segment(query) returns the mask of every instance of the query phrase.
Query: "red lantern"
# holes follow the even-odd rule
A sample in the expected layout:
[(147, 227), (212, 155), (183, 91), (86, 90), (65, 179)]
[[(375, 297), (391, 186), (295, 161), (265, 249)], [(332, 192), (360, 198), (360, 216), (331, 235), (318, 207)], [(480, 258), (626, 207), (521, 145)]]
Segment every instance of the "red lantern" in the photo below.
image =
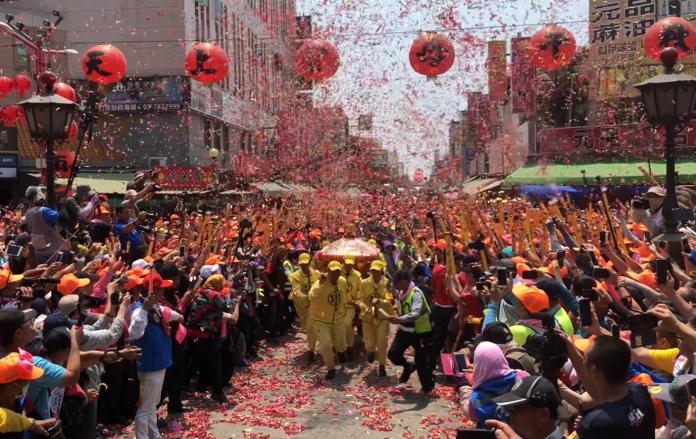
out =
[(14, 81), (10, 78), (6, 76), (0, 76), (0, 96), (3, 96), (9, 93), (10, 93), (14, 86)]
[(77, 122), (73, 120), (69, 126), (68, 137), (71, 141), (72, 140), (76, 139), (78, 134), (79, 128)]
[(296, 56), (296, 70), (298, 74), (307, 80), (313, 79), (322, 80), (327, 79), (335, 75), (340, 65), (340, 56), (335, 46), (329, 42), (321, 39), (314, 39), (304, 43), (297, 49)]
[(7, 105), (0, 110), (2, 113), (0, 117), (5, 127), (10, 127), (15, 126), (16, 120), (20, 117), (21, 107), (18, 105)]
[(193, 45), (186, 54), (184, 65), (185, 69), (192, 79), (206, 84), (217, 82), (225, 78), (228, 73), (228, 59), (223, 49), (219, 46), (215, 44), (206, 42), (200, 42)]
[(432, 77), (446, 73), (453, 65), (455, 58), (454, 47), (448, 38), (443, 35), (433, 32), (429, 32), (415, 39), (410, 49), (409, 56), (409, 60), (412, 67), (417, 73)]
[(576, 44), (574, 37), (567, 29), (554, 25), (549, 25), (536, 32), (530, 39), (530, 44), (527, 51), (530, 61), (534, 66), (546, 69), (555, 69), (569, 65), (572, 61), (575, 54)]
[(680, 17), (667, 17), (657, 22), (650, 27), (645, 34), (643, 43), (646, 54), (651, 58), (656, 60), (660, 60), (660, 54), (661, 50), (667, 47), (674, 47), (677, 51), (679, 60), (691, 53), (696, 45), (696, 31), (690, 22)]
[(13, 80), (14, 86), (19, 96), (24, 96), (25, 92), (29, 90), (31, 86), (31, 81), (29, 77), (22, 74), (20, 74), (15, 76)]
[(53, 88), (54, 88), (55, 93), (71, 101), (76, 102), (77, 95), (73, 87), (63, 82), (59, 82), (54, 84)]
[(114, 46), (108, 45), (96, 45), (87, 50), (82, 57), (81, 62), (83, 71), (86, 77), (91, 81), (101, 84), (105, 84), (117, 82), (125, 76), (127, 66), (126, 59), (121, 50)]
[(56, 152), (56, 159), (55, 170), (57, 178), (69, 178), (71, 169), (73, 165), (75, 158), (75, 154), (70, 151), (61, 150)]

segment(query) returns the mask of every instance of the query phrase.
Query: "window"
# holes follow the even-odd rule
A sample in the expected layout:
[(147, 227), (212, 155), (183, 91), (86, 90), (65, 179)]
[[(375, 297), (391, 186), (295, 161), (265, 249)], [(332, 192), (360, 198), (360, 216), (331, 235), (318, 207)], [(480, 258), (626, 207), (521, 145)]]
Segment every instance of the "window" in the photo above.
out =
[(201, 9), (200, 2), (198, 1), (194, 1), (194, 5), (195, 25), (195, 35), (196, 41), (200, 41), (201, 39), (201, 12), (200, 7)]

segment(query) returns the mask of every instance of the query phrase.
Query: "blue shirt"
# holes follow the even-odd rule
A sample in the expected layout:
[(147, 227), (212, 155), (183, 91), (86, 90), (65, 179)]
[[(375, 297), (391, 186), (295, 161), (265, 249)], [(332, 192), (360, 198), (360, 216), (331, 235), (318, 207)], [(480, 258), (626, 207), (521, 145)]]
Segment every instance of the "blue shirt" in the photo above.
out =
[(66, 371), (63, 367), (51, 362), (51, 361), (39, 356), (33, 356), (33, 365), (44, 370), (44, 374), (36, 380), (30, 382), (27, 394), (31, 400), (34, 408), (33, 414), (35, 418), (42, 420), (52, 418), (49, 402), (49, 388), (55, 388), (60, 386), (65, 376)]
[(130, 242), (130, 248), (132, 253), (135, 249), (145, 244), (139, 230), (138, 226), (134, 227), (130, 232), (124, 232), (124, 228), (134, 220), (133, 218), (129, 218), (125, 223), (117, 217), (114, 223), (113, 228), (114, 233), (118, 235), (122, 248), (126, 247), (127, 242)]

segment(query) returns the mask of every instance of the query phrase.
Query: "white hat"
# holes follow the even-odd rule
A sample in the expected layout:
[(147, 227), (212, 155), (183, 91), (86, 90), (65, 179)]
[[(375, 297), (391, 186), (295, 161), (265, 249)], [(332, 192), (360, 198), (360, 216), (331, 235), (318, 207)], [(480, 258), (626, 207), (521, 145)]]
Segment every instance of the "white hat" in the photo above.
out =
[(217, 263), (212, 265), (205, 265), (201, 267), (200, 274), (201, 278), (207, 278), (213, 274), (221, 273), (220, 272), (220, 267)]
[(148, 268), (152, 265), (144, 259), (138, 259), (131, 264), (131, 269), (144, 269)]

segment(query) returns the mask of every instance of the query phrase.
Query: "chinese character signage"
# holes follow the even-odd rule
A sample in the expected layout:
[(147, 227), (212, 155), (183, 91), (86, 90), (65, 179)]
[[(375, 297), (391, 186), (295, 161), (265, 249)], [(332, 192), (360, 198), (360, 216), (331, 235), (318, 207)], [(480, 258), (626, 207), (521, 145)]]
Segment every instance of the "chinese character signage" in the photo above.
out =
[(511, 59), (511, 73), (512, 105), (514, 113), (526, 113), (533, 112), (535, 105), (534, 82), (535, 71), (534, 67), (529, 61), (525, 52), (526, 48), (529, 43), (529, 38), (513, 38), (511, 41), (512, 54)]
[(174, 166), (156, 166), (152, 168), (155, 182), (165, 190), (198, 190), (207, 189), (211, 187), (214, 181), (214, 175), (215, 169), (212, 167), (196, 167)]
[(148, 112), (175, 112), (182, 108), (188, 94), (188, 81), (182, 77), (166, 77), (132, 78), (127, 77), (113, 85), (110, 90), (106, 92), (102, 111), (109, 113)]
[(643, 55), (642, 40), (647, 30), (656, 20), (656, 0), (590, 0), (590, 27), (591, 59), (595, 65), (600, 66), (599, 71), (597, 97), (606, 98), (626, 96), (637, 96), (637, 91), (631, 86), (640, 81), (644, 75), (641, 71), (642, 65), (648, 62)]
[(488, 47), (488, 55), (486, 64), (488, 72), (488, 81), (489, 97), (491, 101), (503, 101), (507, 96), (507, 74), (506, 51), (506, 41), (489, 41), (487, 45)]

